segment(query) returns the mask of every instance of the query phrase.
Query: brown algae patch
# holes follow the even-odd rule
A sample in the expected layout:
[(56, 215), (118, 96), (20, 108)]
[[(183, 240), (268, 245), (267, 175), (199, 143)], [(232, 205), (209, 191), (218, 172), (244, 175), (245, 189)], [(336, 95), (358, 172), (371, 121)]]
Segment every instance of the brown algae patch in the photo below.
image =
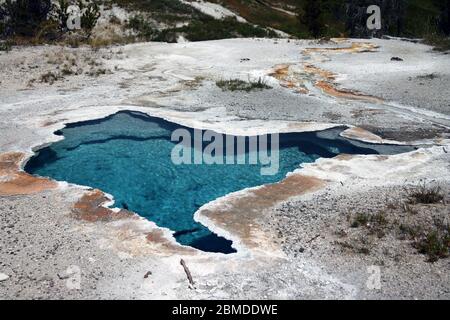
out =
[(0, 154), (0, 196), (25, 195), (42, 192), (46, 190), (57, 188), (57, 183), (48, 179), (32, 176), (20, 170), (20, 166), (25, 158), (25, 154), (20, 152), (11, 152)]
[(263, 232), (257, 222), (265, 216), (264, 210), (271, 208), (277, 204), (287, 200), (292, 197), (315, 191), (324, 186), (325, 182), (317, 178), (306, 176), (299, 174), (292, 174), (279, 183), (270, 184), (249, 190), (244, 193), (232, 194), (223, 198), (220, 202), (209, 205), (197, 213), (201, 216), (204, 216), (211, 221), (214, 225), (235, 235), (248, 249), (257, 249), (268, 250), (273, 244), (271, 236)]
[(330, 82), (321, 80), (316, 82), (315, 86), (320, 89), (325, 93), (329, 95), (337, 98), (341, 98), (355, 100), (360, 100), (367, 101), (373, 103), (379, 104), (380, 103), (384, 103), (382, 99), (372, 96), (363, 94), (359, 92), (354, 91), (345, 89), (340, 89), (336, 88), (335, 84)]
[(333, 80), (337, 79), (335, 74), (331, 72), (317, 67), (311, 64), (305, 64), (304, 63), (303, 68), (306, 73), (314, 75), (319, 76), (324, 79)]
[(378, 45), (368, 42), (352, 42), (350, 46), (349, 47), (327, 48), (310, 48), (306, 49), (303, 51), (305, 54), (316, 53), (316, 52), (321, 53), (357, 53), (372, 52), (376, 52), (379, 47)]
[(278, 80), (281, 86), (285, 88), (294, 89), (298, 93), (306, 94), (310, 91), (305, 87), (303, 83), (305, 79), (303, 79), (299, 76), (292, 72), (291, 72), (289, 64), (282, 64), (274, 67), (274, 70), (268, 75)]
[[(383, 103), (383, 100), (379, 98), (350, 90), (344, 89), (338, 89), (334, 81), (336, 80), (336, 74), (326, 70), (317, 67), (312, 64), (304, 64), (303, 67), (306, 73), (316, 76), (319, 80), (314, 83), (315, 87), (320, 89), (325, 93), (333, 97), (346, 99), (367, 101), (373, 103)], [(368, 42), (352, 42), (350, 47), (331, 48), (309, 48), (302, 51), (306, 55), (311, 55), (311, 53), (318, 53), (322, 54), (331, 53), (349, 53), (347, 54), (370, 52), (376, 52), (379, 46)]]
[(148, 221), (127, 210), (122, 209), (118, 211), (105, 207), (110, 200), (102, 191), (95, 189), (84, 194), (74, 205), (72, 209), (72, 216), (76, 219), (91, 223), (100, 222), (108, 223), (115, 222), (115, 223), (106, 225), (111, 236), (108, 236), (110, 245), (118, 251), (127, 253), (133, 256), (142, 256), (150, 254), (160, 254), (167, 255), (175, 253), (192, 254), (196, 252), (194, 249), (178, 245), (175, 241), (171, 241), (161, 228), (150, 226)]
[(76, 219), (92, 222), (102, 221), (105, 222), (122, 219), (129, 218), (136, 218), (132, 213), (126, 210), (122, 209), (120, 211), (116, 212), (113, 210), (105, 207), (104, 205), (110, 201), (102, 191), (98, 190), (94, 190), (83, 195), (79, 201), (75, 203), (72, 211), (73, 215)]
[[(384, 101), (379, 98), (350, 90), (344, 89), (338, 89), (335, 82), (337, 75), (330, 71), (317, 67), (310, 63), (303, 63), (302, 70), (298, 72), (292, 71), (291, 65), (287, 64), (282, 64), (275, 66), (273, 71), (268, 75), (277, 79), (282, 87), (292, 89), (299, 93), (308, 94), (309, 90), (305, 87), (305, 82), (314, 79), (312, 84), (326, 94), (334, 97), (355, 100), (360, 100), (378, 104)], [(353, 42), (350, 47), (336, 48), (310, 48), (303, 51), (304, 55), (309, 55), (315, 52), (322, 54), (327, 53), (352, 53), (375, 52), (378, 46), (372, 43), (360, 42)]]
[(180, 246), (178, 243), (170, 242), (167, 238), (163, 231), (159, 229), (154, 229), (146, 235), (147, 242), (152, 244), (160, 249), (166, 253), (177, 253), (190, 254), (194, 254), (197, 252), (194, 248), (184, 246), (184, 247)]

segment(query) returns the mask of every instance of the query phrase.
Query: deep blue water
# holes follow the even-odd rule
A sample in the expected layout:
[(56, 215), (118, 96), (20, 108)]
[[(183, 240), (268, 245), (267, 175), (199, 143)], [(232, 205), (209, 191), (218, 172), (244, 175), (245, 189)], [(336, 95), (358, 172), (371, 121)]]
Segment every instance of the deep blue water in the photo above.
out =
[(27, 164), (25, 170), (29, 173), (100, 189), (114, 196), (116, 207), (122, 207), (130, 210), (176, 232), (175, 236), (178, 242), (206, 251), (228, 253), (235, 252), (230, 241), (214, 234), (193, 220), (193, 215), (197, 209), (206, 203), (232, 192), (246, 188), (279, 181), (283, 179), (287, 173), (306, 163), (315, 161), (318, 157), (333, 157), (340, 153), (357, 154), (396, 153), (410, 149), (397, 147), (376, 146), (348, 141), (337, 136), (343, 128), (324, 131), (319, 133), (280, 134), (280, 165), (277, 175), (260, 175), (261, 164), (209, 165), (174, 165), (171, 160), (172, 149), (178, 143), (171, 141), (172, 130), (184, 127), (136, 112), (120, 112), (107, 118), (68, 125), (56, 134), (64, 135), (65, 139), (40, 150)]

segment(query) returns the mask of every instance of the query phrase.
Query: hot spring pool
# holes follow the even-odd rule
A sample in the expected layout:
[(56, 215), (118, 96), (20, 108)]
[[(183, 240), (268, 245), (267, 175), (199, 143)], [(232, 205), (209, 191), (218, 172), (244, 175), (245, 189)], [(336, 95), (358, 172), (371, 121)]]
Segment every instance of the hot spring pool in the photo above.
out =
[[(352, 154), (389, 154), (410, 151), (410, 147), (370, 145), (344, 139), (338, 136), (343, 128), (328, 130), (317, 133), (297, 133), (279, 134), (279, 171), (274, 175), (261, 175), (261, 164), (211, 164), (191, 165), (187, 164), (175, 165), (171, 159), (171, 151), (177, 143), (170, 140), (173, 130), (183, 128), (193, 133), (191, 129), (137, 112), (122, 111), (106, 118), (67, 125), (64, 129), (55, 133), (66, 138), (40, 150), (26, 165), (25, 170), (29, 173), (71, 183), (97, 188), (114, 196), (116, 207), (122, 207), (137, 213), (161, 226), (175, 231), (175, 237), (179, 243), (210, 252), (230, 253), (235, 252), (231, 242), (210, 232), (207, 228), (193, 220), (194, 212), (203, 205), (217, 198), (242, 189), (280, 181), (289, 173), (305, 163), (313, 162), (320, 157), (333, 157), (341, 153)], [(192, 143), (193, 152), (197, 151)]]

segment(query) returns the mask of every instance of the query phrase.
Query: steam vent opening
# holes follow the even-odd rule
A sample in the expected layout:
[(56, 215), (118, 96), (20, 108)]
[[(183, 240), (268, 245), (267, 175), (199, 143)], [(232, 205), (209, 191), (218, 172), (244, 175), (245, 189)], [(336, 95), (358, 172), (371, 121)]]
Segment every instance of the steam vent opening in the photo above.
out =
[[(56, 134), (63, 135), (64, 139), (40, 150), (26, 165), (25, 170), (29, 173), (71, 183), (97, 188), (114, 196), (115, 206), (130, 210), (154, 222), (159, 226), (168, 228), (174, 231), (174, 236), (179, 243), (209, 252), (215, 252), (227, 254), (236, 252), (231, 241), (217, 235), (193, 219), (194, 213), (203, 205), (227, 194), (247, 188), (280, 181), (290, 172), (321, 157), (330, 158), (342, 153), (349, 154), (392, 154), (410, 151), (411, 147), (401, 146), (374, 145), (344, 139), (338, 135), (344, 128), (337, 128), (314, 133), (288, 133), (279, 135), (279, 169), (275, 175), (261, 175), (261, 169), (265, 165), (257, 164), (227, 164), (176, 164), (172, 161), (171, 154), (178, 141), (171, 141), (172, 132), (177, 129), (186, 129), (194, 137), (194, 130), (183, 126), (137, 112), (122, 111), (102, 119), (70, 124)], [(198, 151), (198, 145), (192, 141), (191, 145), (193, 157)], [(250, 155), (248, 146), (245, 150), (246, 160)], [(245, 137), (245, 144), (249, 144), (250, 137)], [(227, 154), (224, 143), (223, 158)], [(203, 142), (202, 150), (209, 143)]]

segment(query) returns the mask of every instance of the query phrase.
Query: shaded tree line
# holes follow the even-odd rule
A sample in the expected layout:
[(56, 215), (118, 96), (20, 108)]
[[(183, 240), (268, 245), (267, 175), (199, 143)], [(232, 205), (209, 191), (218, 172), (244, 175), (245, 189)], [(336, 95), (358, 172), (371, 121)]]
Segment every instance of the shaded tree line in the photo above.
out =
[(450, 36), (450, 0), (435, 0), (434, 2), (440, 13), (438, 19), (438, 30), (447, 36)]
[(77, 5), (80, 10), (80, 28), (88, 38), (100, 15), (100, 10), (98, 5), (95, 1), (71, 0), (59, 0), (55, 2), (51, 0), (5, 0), (0, 6), (0, 37), (5, 38), (18, 37), (27, 38), (39, 36), (51, 41), (70, 31), (67, 27), (67, 21), (69, 17), (67, 10), (70, 5)]
[[(355, 0), (298, 0), (300, 24), (306, 27), (311, 37), (335, 36), (344, 34), (353, 37), (368, 37), (373, 36), (378, 37), (384, 35), (419, 37), (432, 33), (450, 36), (450, 0)], [(366, 25), (368, 17), (367, 8), (371, 5), (378, 5), (381, 10), (381, 30), (369, 30)]]

